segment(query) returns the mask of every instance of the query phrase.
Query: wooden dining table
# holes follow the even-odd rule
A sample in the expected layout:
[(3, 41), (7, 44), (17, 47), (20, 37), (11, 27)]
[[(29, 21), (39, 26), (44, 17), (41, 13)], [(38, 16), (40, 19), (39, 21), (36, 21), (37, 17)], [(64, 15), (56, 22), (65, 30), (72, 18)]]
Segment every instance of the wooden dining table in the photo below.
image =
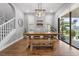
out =
[[(53, 40), (51, 40), (50, 36), (56, 36), (60, 34), (56, 32), (27, 32), (23, 34), (27, 36), (27, 46), (31, 46), (30, 47), (31, 52), (33, 49), (34, 44), (35, 46), (53, 46), (49, 43), (53, 43)], [(37, 39), (37, 40), (32, 38), (35, 36), (48, 36), (48, 39)], [(41, 44), (42, 44), (43, 45), (41, 45)]]
[(49, 35), (54, 36), (56, 36), (60, 34), (56, 32), (27, 32), (23, 34), (25, 35), (23, 36), (27, 35), (25, 36), (29, 36), (29, 38), (32, 36), (51, 36)]
[(54, 32), (27, 32), (23, 34), (29, 36), (34, 35), (32, 36), (37, 35), (58, 35), (60, 33)]

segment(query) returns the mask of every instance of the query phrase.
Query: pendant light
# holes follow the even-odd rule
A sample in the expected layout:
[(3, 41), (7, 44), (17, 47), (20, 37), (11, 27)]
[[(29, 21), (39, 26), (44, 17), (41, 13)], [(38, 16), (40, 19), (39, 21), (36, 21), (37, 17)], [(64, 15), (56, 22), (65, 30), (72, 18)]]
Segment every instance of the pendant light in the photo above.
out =
[(44, 9), (42, 9), (42, 4), (40, 3), (38, 3), (38, 7), (39, 8), (35, 9), (36, 16), (41, 17), (44, 15), (46, 10)]

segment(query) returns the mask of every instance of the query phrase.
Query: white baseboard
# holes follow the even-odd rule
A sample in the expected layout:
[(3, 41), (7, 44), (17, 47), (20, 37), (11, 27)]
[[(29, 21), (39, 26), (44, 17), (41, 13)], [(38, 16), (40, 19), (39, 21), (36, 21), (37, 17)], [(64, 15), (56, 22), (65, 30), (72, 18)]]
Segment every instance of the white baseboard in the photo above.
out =
[(22, 37), (24, 36), (21, 37), (18, 39), (7, 45), (0, 49), (0, 51), (4, 50), (5, 49), (18, 41), (24, 38)]

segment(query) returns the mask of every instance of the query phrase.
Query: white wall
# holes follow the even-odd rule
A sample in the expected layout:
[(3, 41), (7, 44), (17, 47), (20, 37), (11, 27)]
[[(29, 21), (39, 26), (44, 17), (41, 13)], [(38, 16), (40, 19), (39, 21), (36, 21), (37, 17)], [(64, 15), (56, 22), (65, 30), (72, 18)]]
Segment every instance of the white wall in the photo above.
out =
[(45, 24), (49, 24), (52, 25), (53, 19), (53, 15), (49, 14), (46, 14), (45, 19)]
[[(30, 28), (34, 29), (36, 32), (39, 27), (37, 27), (35, 26), (36, 25), (36, 22), (34, 21), (38, 20), (37, 17), (34, 14), (29, 14), (29, 13), (28, 14), (26, 13), (24, 15), (26, 16), (24, 16), (25, 19), (24, 19), (25, 25), (24, 26), (26, 28), (26, 32), (28, 27), (28, 32)], [(53, 14), (50, 14), (50, 13), (46, 14), (43, 18), (40, 18), (44, 20), (44, 24), (48, 24), (52, 26), (55, 26), (55, 22), (57, 22), (55, 21), (55, 14), (53, 13)], [(28, 24), (34, 24), (34, 26), (32, 25), (32, 26), (29, 26), (27, 27)], [(37, 29), (35, 29), (36, 27)], [(41, 27), (40, 27), (41, 28)], [(55, 28), (56, 28), (56, 27)]]
[(29, 31), (31, 28), (34, 29), (34, 25), (30, 26), (28, 25), (31, 24), (35, 24), (35, 18), (34, 14), (24, 14), (24, 29), (25, 27), (26, 31)]
[(27, 14), (28, 24), (34, 24), (35, 22), (34, 15), (30, 15), (32, 14), (28, 15)]
[(28, 18), (27, 14), (24, 13), (24, 32), (27, 32), (28, 30)]
[(47, 24), (51, 24), (49, 25), (53, 26), (55, 25), (55, 21), (54, 17), (55, 19), (55, 14), (54, 13), (52, 14), (46, 14), (45, 19), (45, 23)]
[[(9, 43), (19, 39), (19, 38), (23, 37), (24, 27), (24, 14), (15, 6), (14, 5), (15, 9), (15, 21), (16, 19), (15, 23), (16, 25), (15, 24), (16, 29), (15, 32), (7, 43)], [(20, 18), (23, 22), (23, 26), (21, 27), (19, 26), (18, 21)]]
[(46, 14), (45, 21), (45, 23), (51, 25), (53, 27), (52, 30), (53, 28), (57, 30), (56, 22), (55, 17), (55, 13), (51, 14)]
[(4, 19), (9, 20), (14, 17), (14, 12), (11, 6), (7, 3), (0, 3), (0, 17), (4, 17)]
[[(24, 14), (17, 8), (15, 8), (16, 13), (15, 17), (16, 15), (15, 20), (16, 18), (16, 30), (18, 31), (16, 31), (19, 35), (23, 35), (24, 29)], [(20, 18), (23, 22), (23, 27), (21, 27), (19, 26), (18, 21)]]

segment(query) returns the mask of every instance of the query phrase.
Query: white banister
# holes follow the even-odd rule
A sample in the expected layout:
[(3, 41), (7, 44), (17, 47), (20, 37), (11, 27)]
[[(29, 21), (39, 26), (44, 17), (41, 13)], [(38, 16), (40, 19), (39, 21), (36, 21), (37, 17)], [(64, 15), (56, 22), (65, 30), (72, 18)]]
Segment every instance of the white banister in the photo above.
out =
[(6, 24), (9, 23), (15, 19), (13, 17), (12, 19), (8, 21), (1, 25), (0, 26), (1, 27)]
[(7, 22), (3, 23), (5, 24), (0, 25), (0, 42), (10, 33), (14, 28), (15, 30), (15, 19), (13, 18)]

